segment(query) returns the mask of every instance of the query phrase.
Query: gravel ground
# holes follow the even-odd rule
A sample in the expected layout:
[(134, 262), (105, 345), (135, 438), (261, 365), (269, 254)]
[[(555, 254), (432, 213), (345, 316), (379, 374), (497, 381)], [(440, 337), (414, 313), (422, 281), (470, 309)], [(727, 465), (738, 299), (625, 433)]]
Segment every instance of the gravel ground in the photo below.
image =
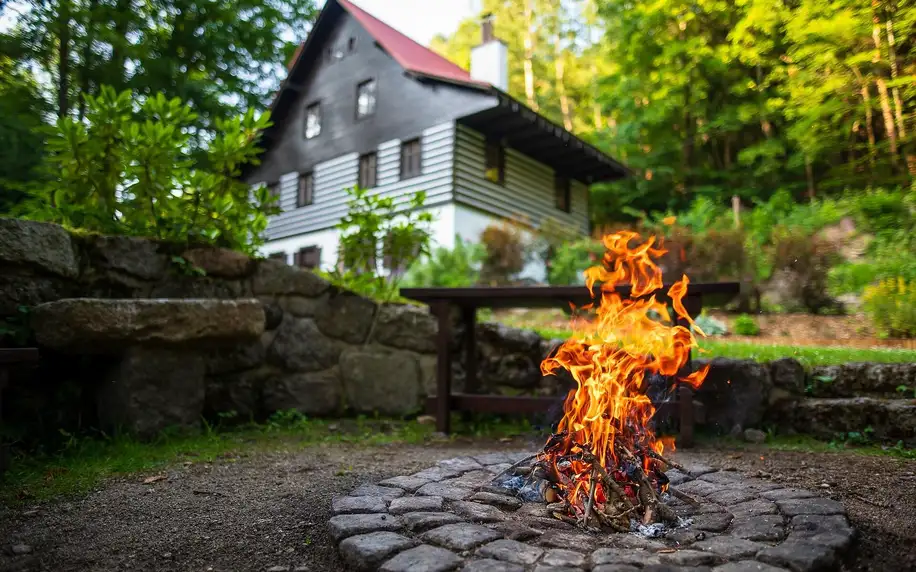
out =
[[(328, 445), (175, 467), (161, 474), (168, 478), (144, 484), (145, 475), (109, 481), (86, 497), (11, 510), (0, 508), (0, 570), (107, 571), (123, 570), (228, 571), (306, 570), (312, 572), (344, 570), (326, 530), (331, 498), (363, 483), (421, 470), (442, 459), (467, 454), (535, 448), (524, 442), (471, 441), (419, 446), (394, 445), (369, 448), (339, 445)], [(849, 453), (807, 453), (771, 451), (764, 448), (737, 450), (698, 449), (678, 457), (736, 469), (751, 476), (762, 471), (775, 481), (817, 489), (847, 504), (852, 522), (862, 534), (848, 570), (900, 571), (916, 569), (916, 463), (887, 458), (857, 456)], [(13, 544), (30, 546), (30, 554), (11, 555)]]

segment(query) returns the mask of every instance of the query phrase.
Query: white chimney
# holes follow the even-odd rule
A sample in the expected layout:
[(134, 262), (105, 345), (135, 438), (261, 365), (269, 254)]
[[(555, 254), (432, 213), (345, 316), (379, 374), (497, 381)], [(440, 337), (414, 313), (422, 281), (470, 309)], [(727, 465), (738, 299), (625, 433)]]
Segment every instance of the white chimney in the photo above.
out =
[(493, 19), (491, 14), (487, 14), (482, 17), (481, 26), (481, 44), (471, 49), (470, 75), (473, 79), (489, 83), (504, 92), (508, 90), (508, 52), (506, 44), (493, 36)]

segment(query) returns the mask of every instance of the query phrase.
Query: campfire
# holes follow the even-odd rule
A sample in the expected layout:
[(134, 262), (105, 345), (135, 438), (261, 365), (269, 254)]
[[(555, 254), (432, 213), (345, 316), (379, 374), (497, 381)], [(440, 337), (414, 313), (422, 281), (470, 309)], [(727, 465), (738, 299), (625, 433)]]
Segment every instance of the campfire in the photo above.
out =
[[(644, 242), (636, 232), (620, 232), (606, 236), (603, 241), (607, 251), (600, 265), (587, 269), (586, 282), (594, 302), (584, 308), (594, 310), (593, 320), (579, 320), (573, 325), (576, 333), (543, 362), (541, 368), (545, 376), (564, 368), (578, 384), (567, 396), (560, 425), (528, 468), (513, 471), (514, 480), (525, 479), (520, 489), (535, 490), (555, 518), (594, 530), (661, 532), (667, 526), (677, 526), (678, 518), (666, 502), (671, 494), (691, 503), (692, 499), (670, 488), (664, 471), (672, 468), (687, 471), (662, 455), (674, 445), (673, 439), (655, 435), (654, 418), (657, 404), (672, 398), (677, 382), (698, 388), (706, 375), (709, 367), (682, 376), (695, 340), (690, 327), (701, 335), (682, 304), (689, 281), (685, 275), (663, 292), (662, 272), (655, 262), (665, 251), (652, 237)], [(630, 286), (629, 297), (617, 292), (619, 286)]]

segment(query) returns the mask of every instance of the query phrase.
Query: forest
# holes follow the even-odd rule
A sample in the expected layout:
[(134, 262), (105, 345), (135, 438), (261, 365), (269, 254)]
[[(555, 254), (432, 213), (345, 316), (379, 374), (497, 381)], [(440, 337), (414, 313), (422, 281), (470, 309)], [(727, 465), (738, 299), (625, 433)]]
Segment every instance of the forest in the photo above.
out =
[[(482, 0), (479, 8), (494, 15), (495, 34), (508, 45), (511, 95), (624, 162), (634, 175), (621, 181), (592, 187), (590, 213), (595, 234), (627, 224), (665, 236), (689, 265), (672, 265), (706, 280), (734, 279), (753, 285), (741, 308), (842, 313), (841, 298), (875, 306), (883, 334), (916, 335), (916, 279), (916, 9), (912, 0)], [(0, 2), (0, 212), (116, 232), (196, 239), (253, 252), (271, 206), (250, 203), (238, 179), (239, 165), (257, 156), (255, 134), (267, 124), (266, 109), (298, 41), (306, 36), (322, 4), (309, 0), (17, 0)], [(449, 268), (479, 263), (482, 283), (512, 283), (526, 259), (543, 259), (552, 283), (573, 282), (601, 243), (556, 234), (547, 223), (533, 244), (520, 245), (510, 230), (493, 228), (481, 239), (487, 253), (470, 260), (472, 249), (432, 256), (428, 265), (410, 272), (428, 284), (450, 285)], [(430, 47), (462, 66), (469, 66), (470, 49), (479, 42), (479, 17), (463, 20), (449, 37), (435, 37)]]

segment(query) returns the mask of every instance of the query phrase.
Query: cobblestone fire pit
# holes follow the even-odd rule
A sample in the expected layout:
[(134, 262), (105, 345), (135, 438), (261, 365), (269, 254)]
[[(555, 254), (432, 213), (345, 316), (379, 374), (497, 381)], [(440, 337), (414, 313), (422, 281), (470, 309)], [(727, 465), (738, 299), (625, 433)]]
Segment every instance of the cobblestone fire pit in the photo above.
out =
[(787, 570), (798, 572), (838, 569), (840, 556), (850, 546), (855, 534), (840, 503), (805, 490), (787, 488), (762, 480), (699, 465), (687, 466), (690, 476), (675, 470), (667, 471), (672, 485), (700, 502), (696, 506), (674, 498), (667, 503), (690, 524), (667, 532), (663, 537), (650, 539), (634, 534), (609, 533), (593, 534), (548, 516), (545, 503), (525, 502), (490, 484), (493, 477), (531, 453), (495, 454), (447, 459), (424, 471), (361, 486), (333, 502), (329, 526), (344, 561), (355, 570), (394, 572), (442, 572), (456, 570), (479, 572), (559, 572), (585, 570), (596, 572), (624, 572), (642, 570), (714, 570), (718, 572), (771, 572)]

